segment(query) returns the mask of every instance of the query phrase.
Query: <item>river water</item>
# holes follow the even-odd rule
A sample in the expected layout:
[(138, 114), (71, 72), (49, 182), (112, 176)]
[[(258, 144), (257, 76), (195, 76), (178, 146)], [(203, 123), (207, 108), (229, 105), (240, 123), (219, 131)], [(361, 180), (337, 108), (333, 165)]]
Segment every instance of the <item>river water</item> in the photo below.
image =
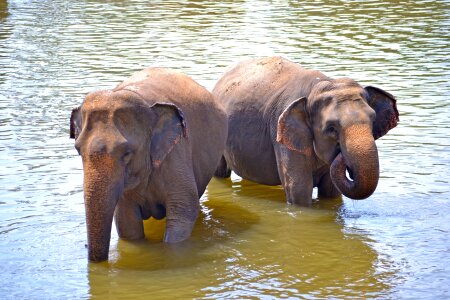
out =
[[(450, 298), (450, 170), (450, 49), (450, 1), (280, 1), (202, 1), (86, 0), (82, 1), (42, 0), (0, 0), (0, 299), (81, 299), (128, 298), (132, 299), (229, 298), (384, 298), (439, 299)], [(136, 71), (148, 66), (174, 67), (211, 89), (229, 65), (248, 57), (280, 55), (333, 77), (352, 77), (362, 84), (379, 86), (397, 96), (401, 120), (398, 126), (377, 142), (380, 157), (381, 177), (377, 190), (368, 200), (354, 201), (346, 198), (329, 201), (317, 200), (310, 210), (287, 205), (280, 187), (260, 186), (233, 175), (231, 180), (212, 180), (202, 199), (202, 212), (190, 240), (177, 249), (161, 243), (164, 221), (145, 222), (147, 240), (135, 243), (118, 240), (114, 227), (108, 263), (92, 264), (87, 263), (86, 236), (82, 186), (82, 164), (68, 135), (70, 110), (79, 105), (86, 93), (95, 89), (110, 88)]]

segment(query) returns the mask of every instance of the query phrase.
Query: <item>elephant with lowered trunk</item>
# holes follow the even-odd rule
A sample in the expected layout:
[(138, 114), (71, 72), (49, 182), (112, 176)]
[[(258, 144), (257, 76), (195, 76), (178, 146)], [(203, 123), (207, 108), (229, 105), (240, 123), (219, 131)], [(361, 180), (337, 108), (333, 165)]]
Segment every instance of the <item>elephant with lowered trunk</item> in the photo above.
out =
[(164, 241), (170, 243), (178, 242), (187, 239), (190, 235), (199, 211), (199, 199), (213, 175), (224, 149), (227, 133), (226, 114), (210, 93), (187, 76), (168, 69), (158, 68), (149, 68), (135, 74), (112, 90), (98, 91), (88, 94), (81, 106), (71, 112), (70, 136), (75, 139), (75, 146), (82, 158), (84, 173), (84, 194), (88, 239), (88, 256), (90, 261), (102, 261), (108, 258), (112, 221), (114, 216), (119, 237), (127, 239), (139, 239), (144, 237), (143, 220), (152, 217), (159, 219), (167, 217)]
[[(228, 177), (231, 169), (242, 177), (262, 184), (273, 185), (282, 184), (288, 202), (306, 206), (311, 206), (313, 188), (318, 186), (318, 197), (338, 197), (341, 193), (353, 199), (362, 199), (371, 195), (377, 186), (379, 175), (379, 161), (375, 140), (397, 125), (398, 115), (395, 98), (390, 94), (378, 88), (369, 86), (364, 88), (353, 80), (348, 78), (332, 79), (317, 71), (304, 69), (291, 61), (278, 57), (266, 57), (242, 62), (224, 74), (213, 89), (213, 93), (224, 106), (228, 116), (228, 136), (225, 153), (216, 172), (217, 177)], [(348, 170), (350, 179), (345, 175)]]

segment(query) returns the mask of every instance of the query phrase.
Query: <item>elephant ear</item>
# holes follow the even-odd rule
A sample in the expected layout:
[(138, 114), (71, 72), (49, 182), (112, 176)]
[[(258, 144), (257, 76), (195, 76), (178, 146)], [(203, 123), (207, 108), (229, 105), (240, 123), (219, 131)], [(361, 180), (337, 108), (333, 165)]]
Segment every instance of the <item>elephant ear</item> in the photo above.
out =
[(75, 139), (77, 139), (81, 131), (81, 118), (80, 107), (78, 107), (73, 109), (71, 114), (70, 121), (70, 138)]
[(156, 121), (154, 125), (151, 139), (150, 152), (153, 167), (159, 167), (162, 162), (175, 145), (180, 141), (182, 137), (187, 137), (187, 129), (184, 116), (181, 110), (176, 105), (169, 103), (156, 103), (151, 107), (153, 112), (156, 114)]
[(302, 97), (291, 103), (283, 112), (278, 119), (277, 130), (277, 142), (278, 142), (284, 145), (289, 149), (306, 155), (312, 155), (313, 150), (312, 145), (313, 140), (311, 130), (309, 126), (309, 120), (306, 108), (306, 98)]
[(371, 86), (366, 86), (365, 89), (368, 95), (368, 104), (374, 109), (376, 113), (376, 117), (373, 123), (373, 134), (375, 139), (379, 138), (386, 134), (388, 131), (397, 126), (399, 119), (399, 114), (396, 105), (396, 100), (394, 96), (387, 92), (381, 89)]

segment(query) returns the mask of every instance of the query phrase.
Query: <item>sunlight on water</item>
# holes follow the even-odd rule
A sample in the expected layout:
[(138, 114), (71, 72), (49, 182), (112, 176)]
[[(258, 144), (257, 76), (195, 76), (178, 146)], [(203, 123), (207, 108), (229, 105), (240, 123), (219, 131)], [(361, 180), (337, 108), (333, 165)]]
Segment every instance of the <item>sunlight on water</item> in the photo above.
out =
[[(0, 293), (2, 299), (96, 299), (128, 297), (132, 299), (221, 298), (385, 298), (441, 299), (450, 297), (449, 187), (450, 143), (449, 85), (450, 79), (449, 1), (242, 1), (153, 1), (133, 0), (43, 1), (0, 0), (0, 263), (2, 267)], [(188, 74), (210, 90), (230, 65), (247, 58), (264, 55), (280, 55), (333, 77), (351, 77), (362, 84), (381, 87), (396, 96), (401, 117), (399, 126), (377, 141), (380, 158), (381, 178), (376, 192), (367, 200), (336, 199), (332, 201), (316, 200), (312, 208), (306, 209), (286, 205), (282, 188), (257, 185), (233, 175), (231, 180), (212, 180), (202, 199), (202, 210), (191, 239), (176, 246), (162, 244), (164, 221), (145, 221), (146, 240), (138, 242), (119, 241), (114, 227), (108, 263), (88, 264), (87, 258), (81, 163), (68, 132), (71, 109), (79, 105), (88, 91), (112, 87), (136, 71), (149, 66), (171, 67)]]

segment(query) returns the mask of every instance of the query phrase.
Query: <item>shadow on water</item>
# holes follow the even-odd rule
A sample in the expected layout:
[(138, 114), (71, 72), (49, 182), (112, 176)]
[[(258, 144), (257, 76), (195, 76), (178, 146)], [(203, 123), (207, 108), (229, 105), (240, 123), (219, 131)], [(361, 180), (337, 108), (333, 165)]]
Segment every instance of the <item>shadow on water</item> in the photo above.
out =
[[(172, 245), (162, 243), (165, 225), (165, 220), (159, 220), (151, 219), (144, 222), (144, 228), (146, 236), (146, 240), (141, 242), (128, 242), (120, 239), (117, 244), (117, 249), (112, 254), (111, 266), (117, 268), (155, 270), (168, 268), (170, 269), (188, 267), (200, 263), (204, 263), (208, 260), (205, 255), (210, 247), (218, 244), (225, 243), (231, 238), (238, 235), (247, 230), (253, 225), (258, 223), (259, 219), (257, 215), (232, 203), (224, 202), (216, 202), (213, 197), (212, 200), (203, 200), (202, 205), (202, 209), (191, 236), (189, 240), (178, 244)], [(217, 259), (217, 257), (213, 256), (209, 259)]]
[(3, 22), (8, 16), (8, 8), (7, 1), (5, 0), (0, 0), (0, 22)]
[(376, 269), (378, 254), (369, 245), (370, 239), (362, 233), (344, 233), (343, 223), (339, 221), (338, 211), (342, 203), (341, 199), (316, 201), (313, 208), (308, 209), (285, 205), (282, 189), (275, 187), (262, 186), (243, 180), (222, 180), (212, 179), (207, 192), (202, 198), (202, 210), (191, 238), (179, 245), (166, 245), (162, 243), (165, 222), (153, 220), (145, 221), (146, 241), (130, 242), (121, 240), (111, 246), (110, 262), (98, 264), (89, 264), (89, 285), (92, 298), (100, 298), (110, 295), (143, 298), (150, 296), (155, 297), (206, 297), (219, 298), (240, 297), (244, 295), (281, 297), (307, 295), (322, 297), (332, 296), (336, 297), (381, 295), (390, 289), (389, 280), (392, 276)]
[[(6, 56), (7, 49), (6, 48), (1, 41), (6, 39), (11, 33), (11, 28), (5, 23), (7, 23), (7, 19), (9, 15), (8, 8), (8, 4), (6, 0), (0, 0), (0, 59)], [(4, 71), (3, 69), (0, 73), (0, 84), (4, 82), (5, 74), (4, 76)]]
[[(174, 296), (181, 296), (185, 293), (197, 290), (198, 281), (213, 280), (214, 274), (201, 279), (197, 273), (202, 268), (210, 269), (211, 266), (220, 266), (219, 262), (227, 259), (229, 244), (235, 236), (238, 236), (259, 222), (259, 216), (233, 203), (217, 199), (216, 195), (207, 191), (202, 198), (202, 205), (200, 214), (190, 240), (172, 246), (162, 243), (164, 232), (165, 220), (150, 219), (144, 222), (144, 228), (146, 237), (144, 241), (134, 242), (119, 240), (116, 245), (111, 245), (110, 261), (98, 264), (89, 264), (89, 274), (90, 294), (94, 299), (97, 295), (100, 299), (106, 295), (133, 295), (133, 291), (142, 286), (149, 294), (140, 292), (135, 295), (145, 298), (149, 295), (164, 295), (165, 284), (168, 290), (177, 285), (179, 292), (171, 291), (167, 294)], [(187, 284), (184, 288), (178, 284), (187, 280)], [(191, 278), (184, 278), (188, 273)]]

